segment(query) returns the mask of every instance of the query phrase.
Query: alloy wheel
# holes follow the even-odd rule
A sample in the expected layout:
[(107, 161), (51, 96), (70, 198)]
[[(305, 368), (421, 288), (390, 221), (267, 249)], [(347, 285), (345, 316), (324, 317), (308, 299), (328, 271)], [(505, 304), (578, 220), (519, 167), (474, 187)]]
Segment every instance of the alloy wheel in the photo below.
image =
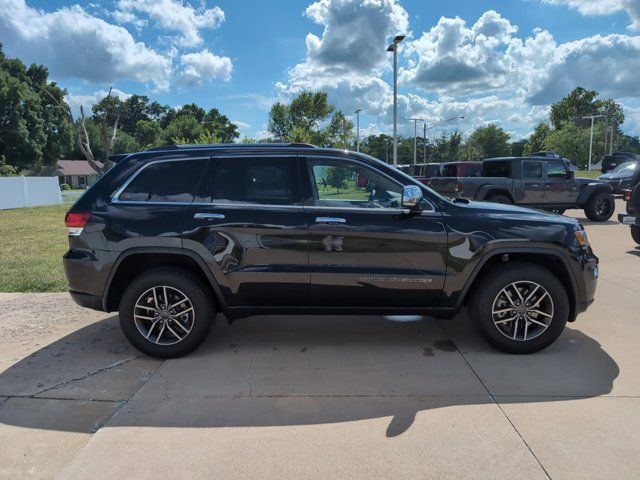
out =
[(192, 302), (183, 292), (170, 286), (160, 285), (149, 289), (139, 296), (134, 307), (134, 322), (140, 334), (149, 341), (158, 345), (172, 345), (180, 342), (188, 336), (194, 324), (195, 312)]
[(546, 289), (540, 284), (530, 281), (518, 281), (505, 286), (496, 296), (492, 305), (492, 317), (494, 325), (500, 333), (511, 340), (520, 341), (529, 341), (541, 335), (551, 324), (554, 314), (554, 306), (552, 298)]

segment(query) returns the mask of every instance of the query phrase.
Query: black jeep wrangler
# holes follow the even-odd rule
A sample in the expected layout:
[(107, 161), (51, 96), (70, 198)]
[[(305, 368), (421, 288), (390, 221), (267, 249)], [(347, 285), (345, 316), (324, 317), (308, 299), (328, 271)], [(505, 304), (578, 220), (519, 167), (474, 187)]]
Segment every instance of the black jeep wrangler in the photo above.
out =
[(547, 347), (560, 335), (567, 321), (572, 321), (592, 303), (598, 275), (597, 262), (583, 228), (576, 220), (514, 206), (446, 199), (390, 165), (363, 154), (296, 144), (166, 146), (126, 156), (81, 197), (66, 215), (70, 248), (63, 258), (72, 298), (82, 306), (105, 311), (119, 311), (122, 330), (134, 346), (148, 355), (167, 358), (184, 355), (201, 344), (219, 311), (230, 320), (258, 313), (369, 314), (420, 314), (451, 318), (466, 303), (474, 323), (491, 345), (510, 353), (531, 353)]

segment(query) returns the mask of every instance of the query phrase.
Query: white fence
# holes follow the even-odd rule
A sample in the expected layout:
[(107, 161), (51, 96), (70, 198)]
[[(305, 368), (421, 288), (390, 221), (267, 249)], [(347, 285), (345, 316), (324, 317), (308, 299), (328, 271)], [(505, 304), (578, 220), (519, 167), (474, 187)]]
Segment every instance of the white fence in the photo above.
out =
[(0, 210), (4, 209), (19, 208), (44, 205), (53, 205), (62, 203), (62, 199), (57, 177), (26, 177), (0, 177)]
[(62, 203), (65, 204), (72, 204), (76, 202), (84, 193), (84, 191), (79, 192), (73, 191), (75, 192), (62, 191), (61, 193)]

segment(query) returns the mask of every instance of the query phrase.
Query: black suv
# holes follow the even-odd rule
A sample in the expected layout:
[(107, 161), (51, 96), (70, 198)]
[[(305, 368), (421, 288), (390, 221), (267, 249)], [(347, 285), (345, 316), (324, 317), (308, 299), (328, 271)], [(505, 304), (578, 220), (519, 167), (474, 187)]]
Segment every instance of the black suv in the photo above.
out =
[(548, 346), (560, 335), (567, 321), (572, 321), (593, 302), (599, 264), (588, 243), (585, 232), (576, 220), (514, 206), (449, 200), (387, 164), (366, 155), (299, 144), (224, 145), (163, 147), (130, 155), (120, 161), (78, 200), (66, 215), (70, 247), (63, 260), (72, 296), (79, 305), (105, 311), (119, 311), (122, 330), (133, 345), (144, 353), (158, 357), (177, 357), (194, 350), (202, 341), (219, 311), (230, 320), (258, 313), (422, 314), (449, 318), (467, 303), (471, 318), (488, 341), (503, 351), (528, 354)]

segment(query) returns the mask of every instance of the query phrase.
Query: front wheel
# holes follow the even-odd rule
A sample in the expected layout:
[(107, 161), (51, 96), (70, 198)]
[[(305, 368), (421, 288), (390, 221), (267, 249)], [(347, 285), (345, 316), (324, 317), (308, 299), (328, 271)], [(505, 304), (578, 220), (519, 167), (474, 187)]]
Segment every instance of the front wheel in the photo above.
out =
[(211, 300), (201, 284), (195, 279), (183, 271), (175, 269), (154, 269), (135, 278), (125, 291), (120, 301), (120, 325), (126, 337), (133, 346), (146, 355), (158, 358), (173, 358), (185, 355), (196, 349), (204, 340), (213, 321), (215, 311)]
[(608, 192), (599, 192), (593, 194), (588, 200), (584, 210), (585, 214), (589, 220), (596, 222), (603, 222), (609, 220), (613, 214), (615, 209), (615, 201), (613, 195)]
[(471, 319), (485, 339), (496, 348), (504, 352), (515, 354), (525, 354), (537, 352), (552, 344), (563, 331), (569, 315), (569, 302), (566, 290), (554, 274), (544, 268), (531, 264), (514, 262), (494, 269), (489, 276), (484, 276), (473, 294), (469, 308)]
[(640, 245), (640, 226), (634, 225), (630, 226), (631, 231), (631, 235), (633, 240), (639, 245)]

